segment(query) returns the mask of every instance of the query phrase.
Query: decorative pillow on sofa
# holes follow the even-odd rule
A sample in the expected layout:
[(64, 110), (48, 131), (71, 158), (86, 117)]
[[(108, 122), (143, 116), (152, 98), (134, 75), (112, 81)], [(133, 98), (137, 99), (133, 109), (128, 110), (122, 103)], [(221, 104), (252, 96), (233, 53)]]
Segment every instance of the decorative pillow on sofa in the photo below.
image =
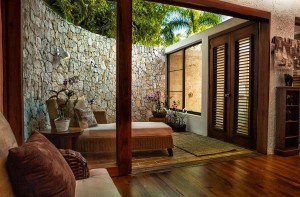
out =
[(90, 108), (85, 108), (83, 109), (77, 108), (74, 109), (76, 115), (77, 115), (79, 125), (81, 129), (85, 129), (91, 127), (95, 127), (97, 126), (97, 122), (95, 118), (94, 114)]
[(44, 197), (53, 196), (70, 197), (75, 195), (75, 188), (76, 184), (74, 175), (67, 163), (61, 154), (52, 143), (47, 140), (43, 135), (34, 131), (25, 144), (19, 147), (13, 148), (9, 150), (9, 154), (7, 160), (7, 168), (16, 196), (39, 196)]

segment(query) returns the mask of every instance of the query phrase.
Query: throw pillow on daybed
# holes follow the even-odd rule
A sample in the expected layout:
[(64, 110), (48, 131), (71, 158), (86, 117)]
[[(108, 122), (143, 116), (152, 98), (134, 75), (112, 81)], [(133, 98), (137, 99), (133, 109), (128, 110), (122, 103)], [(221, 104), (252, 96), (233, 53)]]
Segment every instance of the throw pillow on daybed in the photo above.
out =
[(25, 144), (19, 147), (13, 148), (9, 150), (9, 154), (7, 160), (7, 165), (8, 171), (16, 196), (20, 196), (24, 197), (31, 196), (37, 196), (46, 197), (50, 196), (65, 197), (70, 197), (75, 195), (75, 188), (76, 184), (74, 175), (67, 163), (61, 154), (51, 142), (46, 139), (43, 135), (38, 132), (33, 132)]
[(79, 125), (82, 130), (91, 127), (95, 127), (97, 126), (97, 122), (94, 115), (93, 111), (89, 108), (77, 108), (77, 106), (74, 110), (78, 120)]

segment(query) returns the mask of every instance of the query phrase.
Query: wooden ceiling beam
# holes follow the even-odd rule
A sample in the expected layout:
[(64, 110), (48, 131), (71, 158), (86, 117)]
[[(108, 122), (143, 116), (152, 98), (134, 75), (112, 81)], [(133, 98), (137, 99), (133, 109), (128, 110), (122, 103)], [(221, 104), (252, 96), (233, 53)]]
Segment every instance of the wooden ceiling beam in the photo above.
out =
[(256, 21), (269, 21), (271, 16), (270, 12), (260, 10), (247, 7), (234, 4), (217, 0), (163, 0), (146, 0), (148, 1), (160, 3), (173, 5), (183, 7), (200, 10), (219, 14), (226, 15), (239, 18)]

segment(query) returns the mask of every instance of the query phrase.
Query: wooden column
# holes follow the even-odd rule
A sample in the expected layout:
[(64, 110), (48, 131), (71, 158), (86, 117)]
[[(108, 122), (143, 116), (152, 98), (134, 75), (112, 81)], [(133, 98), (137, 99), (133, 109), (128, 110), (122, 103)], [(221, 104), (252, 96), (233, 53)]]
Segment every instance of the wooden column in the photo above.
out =
[(117, 69), (116, 73), (117, 83), (116, 91), (117, 95), (117, 134), (117, 161), (119, 169), (119, 175), (125, 175), (130, 173), (131, 171), (132, 146), (131, 141), (131, 91), (132, 69), (132, 4), (132, 0), (122, 0), (118, 1), (118, 5), (117, 28), (118, 26), (117, 35)]
[(4, 78), (3, 71), (4, 73), (3, 68), (3, 40), (2, 42), (3, 38), (3, 30), (2, 26), (3, 22), (2, 11), (2, 3), (0, 3), (0, 112), (3, 113), (4, 113), (3, 108), (3, 86), (4, 84), (3, 83), (4, 81), (3, 76)]
[(2, 13), (2, 28), (3, 32), (2, 38), (4, 43), (2, 43), (3, 49), (3, 68), (4, 72), (3, 99), (3, 106), (4, 114), (10, 124), (19, 145), (23, 143), (23, 99), (22, 82), (23, 78), (22, 75), (21, 34), (21, 0), (10, 0), (8, 1), (1, 1)]
[(269, 22), (261, 22), (259, 27), (260, 31), (259, 40), (259, 57), (258, 80), (258, 88), (257, 96), (258, 94), (257, 113), (257, 146), (256, 150), (261, 153), (267, 154), (268, 140), (269, 107), (269, 94), (270, 72), (270, 26)]

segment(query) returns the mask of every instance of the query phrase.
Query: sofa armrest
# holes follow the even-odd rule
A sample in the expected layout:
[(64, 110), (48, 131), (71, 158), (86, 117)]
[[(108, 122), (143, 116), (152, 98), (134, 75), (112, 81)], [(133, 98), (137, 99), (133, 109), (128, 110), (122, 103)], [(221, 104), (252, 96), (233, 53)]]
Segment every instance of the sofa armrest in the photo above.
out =
[(85, 179), (89, 177), (89, 171), (86, 160), (79, 152), (68, 149), (59, 149), (60, 152), (65, 159), (69, 165), (74, 175), (76, 180), (78, 180)]
[(76, 183), (75, 193), (75, 197), (96, 197), (100, 196), (109, 197), (121, 197), (121, 196), (116, 187), (107, 170), (103, 168), (97, 168), (99, 169), (94, 169), (90, 170), (90, 177), (84, 180), (77, 180)]
[(106, 112), (104, 111), (93, 111), (95, 117), (98, 124), (107, 124)]

